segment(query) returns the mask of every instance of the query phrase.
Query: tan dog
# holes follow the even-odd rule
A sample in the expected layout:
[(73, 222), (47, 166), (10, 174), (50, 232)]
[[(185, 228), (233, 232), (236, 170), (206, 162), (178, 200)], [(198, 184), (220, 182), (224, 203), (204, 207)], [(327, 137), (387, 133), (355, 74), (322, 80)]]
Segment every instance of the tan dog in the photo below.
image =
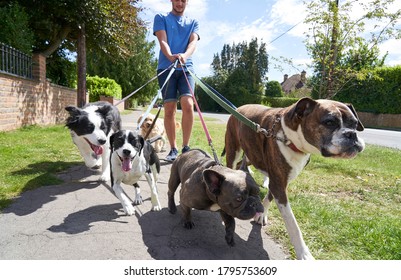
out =
[(261, 105), (249, 104), (240, 107), (236, 110), (266, 130), (266, 134), (256, 132), (232, 116), (228, 120), (225, 138), (225, 146), (227, 167), (232, 168), (240, 161), (243, 151), (251, 164), (269, 178), (269, 192), (263, 202), (265, 213), (257, 221), (262, 224), (267, 224), (267, 210), (270, 203), (274, 198), (285, 223), (290, 239), (293, 245), (298, 259), (314, 259), (305, 243), (289, 203), (286, 190), (289, 182), (297, 177), (309, 161), (311, 154), (320, 154), (325, 157), (352, 158), (364, 149), (364, 141), (358, 137), (356, 132), (364, 129), (352, 107), (339, 102), (327, 100), (313, 100), (309, 98), (303, 98), (293, 105), (285, 108), (269, 108)]
[[(155, 141), (154, 146), (156, 152), (158, 153), (164, 151), (164, 147), (166, 142), (166, 134), (164, 126), (164, 122), (162, 118), (157, 118), (157, 119), (152, 130), (149, 134), (147, 138), (148, 139), (150, 139), (157, 136), (161, 136), (160, 140)], [(140, 128), (140, 135), (144, 137), (145, 137), (149, 130), (156, 116), (150, 113), (149, 113), (143, 122)], [(176, 128), (177, 132), (181, 127), (181, 124), (178, 122), (176, 122)], [(144, 114), (142, 114), (138, 119), (137, 123), (139, 124), (143, 118)]]

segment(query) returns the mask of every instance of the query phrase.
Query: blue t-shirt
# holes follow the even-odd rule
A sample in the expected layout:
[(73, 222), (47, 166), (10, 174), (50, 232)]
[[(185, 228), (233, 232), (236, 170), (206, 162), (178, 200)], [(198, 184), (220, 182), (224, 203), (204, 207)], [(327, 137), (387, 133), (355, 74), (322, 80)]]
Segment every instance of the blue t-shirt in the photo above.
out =
[[(170, 12), (167, 14), (157, 14), (154, 19), (153, 30), (154, 36), (156, 32), (161, 30), (165, 30), (167, 35), (167, 42), (170, 47), (172, 54), (184, 53), (186, 50), (189, 43), (190, 36), (193, 32), (198, 34), (199, 28), (199, 24), (197, 20), (188, 18), (187, 16), (177, 16)], [(160, 49), (158, 64), (158, 69), (165, 69), (169, 67), (171, 63)], [(193, 64), (192, 57), (189, 57), (186, 61), (186, 66), (193, 72)]]

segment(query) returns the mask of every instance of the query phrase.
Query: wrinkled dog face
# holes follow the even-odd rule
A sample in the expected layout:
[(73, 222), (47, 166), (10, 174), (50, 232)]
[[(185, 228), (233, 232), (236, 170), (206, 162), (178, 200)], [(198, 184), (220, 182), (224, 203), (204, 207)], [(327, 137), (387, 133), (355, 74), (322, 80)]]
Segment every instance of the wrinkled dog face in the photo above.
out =
[(132, 163), (136, 156), (140, 156), (140, 154), (144, 145), (144, 141), (142, 137), (131, 131), (125, 130), (121, 130), (111, 136), (110, 141), (111, 141), (112, 149), (118, 156), (121, 162), (121, 166), (123, 171), (127, 172), (132, 169)]
[(217, 197), (218, 204), (223, 211), (231, 216), (245, 220), (250, 219), (259, 214), (263, 213), (264, 209), (259, 196), (259, 186), (254, 180), (251, 175), (241, 170), (233, 170), (226, 167), (222, 167), (212, 167), (212, 169), (204, 169), (203, 174), (204, 180), (210, 191), (212, 193)]
[(323, 132), (321, 154), (327, 157), (352, 158), (364, 149), (365, 145), (364, 141), (358, 137), (357, 132), (363, 130), (363, 127), (352, 110), (346, 105), (339, 103), (335, 103), (336, 107), (329, 103), (323, 103), (322, 106), (323, 109), (319, 116), (320, 121), (319, 128)]

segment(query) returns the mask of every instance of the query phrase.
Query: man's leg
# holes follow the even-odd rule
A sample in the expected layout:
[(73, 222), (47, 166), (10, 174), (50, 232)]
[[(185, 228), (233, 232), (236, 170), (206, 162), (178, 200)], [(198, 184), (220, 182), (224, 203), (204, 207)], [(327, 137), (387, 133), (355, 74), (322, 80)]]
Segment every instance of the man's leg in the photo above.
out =
[(182, 112), (182, 122), (183, 142), (183, 146), (189, 146), (190, 139), (192, 131), (194, 120), (194, 114), (193, 107), (194, 103), (192, 97), (190, 96), (182, 96), (180, 100)]
[(177, 148), (176, 139), (176, 124), (175, 126), (176, 120), (176, 111), (177, 105), (176, 107), (176, 102), (173, 101), (164, 103), (164, 124), (168, 140), (169, 140), (170, 146), (172, 148)]

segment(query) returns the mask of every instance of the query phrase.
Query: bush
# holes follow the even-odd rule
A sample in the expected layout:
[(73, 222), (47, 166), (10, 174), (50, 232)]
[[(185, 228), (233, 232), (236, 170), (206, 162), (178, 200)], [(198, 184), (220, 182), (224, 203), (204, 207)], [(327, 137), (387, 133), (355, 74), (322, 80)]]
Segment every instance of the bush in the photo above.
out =
[(300, 99), (296, 98), (280, 97), (264, 97), (262, 101), (261, 100), (261, 104), (269, 107), (280, 108), (288, 107), (289, 106), (295, 103)]
[(116, 81), (112, 79), (108, 78), (104, 78), (96, 76), (87, 76), (87, 87), (89, 94), (89, 101), (92, 102), (98, 101), (100, 100), (100, 96), (106, 96), (113, 97), (117, 99), (121, 99), (122, 97), (122, 90), (120, 85), (116, 83)]
[(282, 97), (283, 95), (283, 91), (281, 85), (278, 81), (270, 81), (266, 83), (265, 95), (269, 97)]
[(352, 86), (338, 93), (334, 99), (344, 102), (352, 103), (357, 111), (388, 114), (401, 114), (401, 66), (396, 66), (394, 67), (382, 67), (371, 70), (363, 70), (358, 76), (351, 78)]

